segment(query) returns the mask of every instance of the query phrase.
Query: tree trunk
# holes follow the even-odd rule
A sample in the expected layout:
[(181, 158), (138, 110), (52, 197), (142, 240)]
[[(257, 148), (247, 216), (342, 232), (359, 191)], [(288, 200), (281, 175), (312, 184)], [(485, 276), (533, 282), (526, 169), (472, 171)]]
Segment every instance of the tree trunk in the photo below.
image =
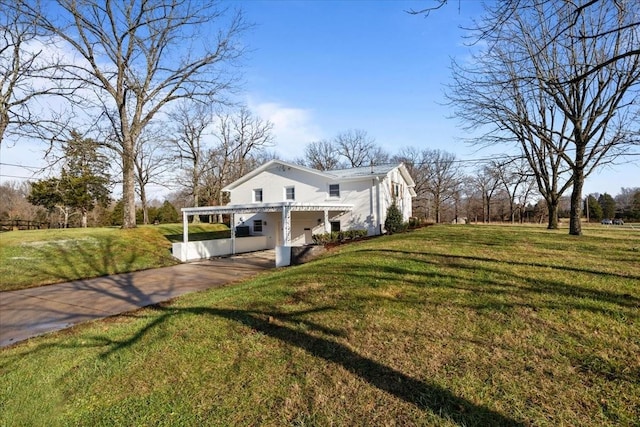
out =
[(123, 144), (122, 162), (123, 170), (123, 220), (122, 229), (136, 228), (135, 186), (134, 152), (133, 145), (130, 135)]
[(548, 225), (547, 229), (554, 230), (558, 229), (558, 199), (547, 199), (548, 215), (549, 215), (548, 220)]
[[(199, 197), (197, 191), (198, 193), (199, 189), (200, 188), (194, 187), (194, 207), (198, 207), (199, 205)], [(200, 223), (200, 216), (198, 215), (193, 215), (192, 223), (195, 224)]]
[[(222, 206), (223, 204), (223, 194), (221, 190), (221, 188), (218, 192), (218, 202), (219, 206)], [(218, 219), (218, 223), (223, 223), (223, 215), (221, 214), (219, 214)]]
[(487, 203), (486, 193), (483, 189), (482, 198), (483, 207), (482, 205), (483, 214), (483, 223), (487, 223), (487, 210), (488, 212)]
[(82, 228), (87, 228), (87, 217), (88, 213), (86, 209), (83, 208), (81, 211), (81, 224)]
[(140, 193), (141, 205), (143, 213), (143, 224), (147, 225), (148, 223), (149, 225), (148, 209), (146, 196), (146, 192), (144, 188), (141, 184), (140, 189)]
[(6, 111), (3, 111), (0, 115), (0, 145), (1, 145), (4, 138), (4, 135), (8, 126), (9, 121), (9, 117)]
[(573, 187), (571, 195), (570, 220), (570, 225), (569, 234), (578, 236), (582, 234), (581, 223), (581, 217), (582, 191), (584, 183), (584, 176), (582, 170), (575, 170), (573, 177)]
[(62, 228), (66, 229), (68, 228), (69, 218), (69, 209), (66, 207), (62, 207), (58, 206), (62, 215), (63, 215), (63, 226)]

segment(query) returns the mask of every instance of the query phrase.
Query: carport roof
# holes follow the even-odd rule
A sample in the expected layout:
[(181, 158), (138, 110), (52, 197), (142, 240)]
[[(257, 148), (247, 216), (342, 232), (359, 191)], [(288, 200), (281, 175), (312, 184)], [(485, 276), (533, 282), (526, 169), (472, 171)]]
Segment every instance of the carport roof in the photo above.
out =
[(197, 215), (237, 214), (276, 212), (281, 212), (286, 208), (290, 211), (349, 211), (353, 210), (353, 205), (347, 204), (334, 204), (326, 203), (322, 204), (287, 202), (279, 202), (275, 203), (232, 204), (224, 206), (213, 206), (182, 208), (182, 213), (188, 216)]

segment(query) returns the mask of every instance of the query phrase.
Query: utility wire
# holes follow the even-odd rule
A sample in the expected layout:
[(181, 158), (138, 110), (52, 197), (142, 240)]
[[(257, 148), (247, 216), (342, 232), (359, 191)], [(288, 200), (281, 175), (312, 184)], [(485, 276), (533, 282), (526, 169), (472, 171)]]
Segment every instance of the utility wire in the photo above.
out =
[(18, 167), (26, 169), (39, 170), (43, 168), (41, 167), (40, 167), (25, 165), (16, 164), (0, 162), (1, 167), (2, 166), (5, 166)]

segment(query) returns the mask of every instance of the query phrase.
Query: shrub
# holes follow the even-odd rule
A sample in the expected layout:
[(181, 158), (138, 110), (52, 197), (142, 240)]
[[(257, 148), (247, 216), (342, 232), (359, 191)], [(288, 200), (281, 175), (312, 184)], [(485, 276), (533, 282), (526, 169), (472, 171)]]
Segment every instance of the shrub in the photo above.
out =
[(367, 230), (345, 230), (347, 231), (331, 232), (332, 233), (314, 234), (312, 237), (314, 244), (322, 245), (330, 243), (334, 243), (343, 242), (347, 240), (356, 240), (367, 236), (368, 234)]
[(389, 206), (387, 210), (387, 215), (384, 226), (388, 234), (392, 234), (400, 232), (405, 231), (407, 227), (407, 224), (403, 222), (402, 214), (397, 206), (395, 202)]

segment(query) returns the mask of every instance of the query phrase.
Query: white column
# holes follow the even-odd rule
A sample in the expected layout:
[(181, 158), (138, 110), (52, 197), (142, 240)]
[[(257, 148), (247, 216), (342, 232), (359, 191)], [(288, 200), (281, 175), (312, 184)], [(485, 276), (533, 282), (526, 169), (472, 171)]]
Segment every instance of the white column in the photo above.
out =
[(236, 233), (236, 226), (235, 213), (231, 213), (230, 224), (230, 234), (231, 238), (232, 254), (235, 255), (236, 249), (235, 241)]
[(183, 211), (183, 243), (181, 251), (181, 261), (185, 262), (187, 258), (188, 235), (188, 217), (187, 213)]
[(326, 208), (324, 211), (324, 229), (325, 233), (329, 233), (331, 232), (331, 228), (329, 220), (329, 212)]
[(289, 206), (283, 206), (282, 216), (283, 238), (283, 246), (291, 246), (291, 211)]
[(376, 234), (382, 234), (382, 227), (383, 223), (382, 219), (383, 213), (382, 214), (381, 195), (381, 185), (380, 178), (376, 176), (376, 194), (377, 216), (377, 229)]

